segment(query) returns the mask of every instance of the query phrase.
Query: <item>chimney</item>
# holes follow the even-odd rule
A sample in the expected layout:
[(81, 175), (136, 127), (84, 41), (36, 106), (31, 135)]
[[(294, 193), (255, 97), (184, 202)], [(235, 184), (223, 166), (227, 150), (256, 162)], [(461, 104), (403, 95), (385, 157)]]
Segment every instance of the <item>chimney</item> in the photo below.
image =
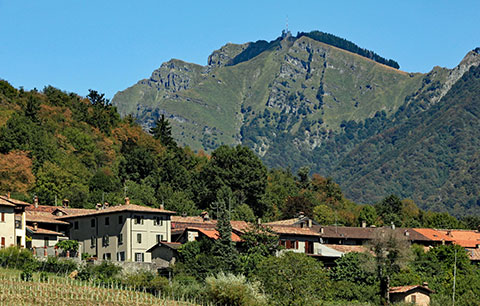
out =
[(308, 227), (311, 228), (312, 226), (312, 220), (310, 219), (308, 219), (307, 223), (308, 221)]
[(102, 204), (101, 203), (97, 203), (96, 206), (96, 210), (101, 210), (102, 208)]
[(320, 229), (320, 234), (324, 234), (324, 229), (322, 226)]
[(366, 221), (362, 221), (362, 228), (366, 228), (367, 226), (367, 225)]
[(33, 224), (33, 230), (36, 231), (38, 230), (38, 224), (39, 223), (35, 222)]
[(209, 217), (208, 212), (204, 211), (200, 214), (203, 220), (204, 221), (208, 221), (209, 219)]
[(261, 225), (262, 221), (261, 223), (261, 218), (258, 218), (257, 220), (257, 224), (260, 225)]
[(125, 197), (125, 205), (130, 205), (130, 201), (129, 197)]
[(34, 198), (34, 207), (37, 208), (38, 208), (38, 198), (36, 195)]
[(160, 204), (160, 209), (162, 210), (166, 209), (164, 207), (164, 204)]
[(393, 221), (392, 220), (391, 225), (392, 230), (395, 230), (395, 225)]
[(108, 208), (109, 207), (109, 203), (105, 201), (104, 204), (104, 208)]
[(69, 206), (69, 200), (67, 199), (63, 199), (62, 203), (62, 207), (64, 208), (68, 208)]
[(426, 288), (428, 288), (428, 282), (423, 282), (422, 286)]
[(7, 192), (7, 198), (10, 199), (11, 197), (11, 196), (10, 192)]
[(302, 211), (301, 210), (298, 214), (298, 219), (302, 219), (304, 216), (304, 212)]

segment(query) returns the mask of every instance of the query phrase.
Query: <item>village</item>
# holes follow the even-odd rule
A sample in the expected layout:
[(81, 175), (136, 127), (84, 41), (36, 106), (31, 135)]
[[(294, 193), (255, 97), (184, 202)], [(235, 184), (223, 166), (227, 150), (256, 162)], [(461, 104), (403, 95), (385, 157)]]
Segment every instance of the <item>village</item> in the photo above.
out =
[[(168, 277), (178, 258), (178, 251), (183, 244), (205, 238), (213, 241), (219, 239), (216, 220), (210, 219), (207, 211), (198, 216), (179, 216), (173, 211), (134, 204), (126, 197), (124, 203), (115, 205), (97, 203), (96, 209), (70, 208), (68, 199), (63, 200), (62, 206), (39, 205), (36, 197), (33, 204), (11, 198), (8, 194), (0, 197), (0, 227), (1, 247), (15, 246), (28, 249), (40, 260), (53, 256), (67, 257), (79, 261), (86, 260), (98, 263), (109, 261), (121, 266), (128, 271), (148, 270)], [(367, 246), (385, 227), (368, 226), (364, 221), (361, 227), (350, 227), (334, 225), (321, 225), (300, 212), (290, 219), (272, 222), (252, 224), (244, 221), (230, 221), (232, 231), (231, 239), (239, 250), (244, 247), (242, 236), (255, 226), (267, 228), (278, 237), (279, 250), (277, 256), (288, 251), (305, 254), (322, 262), (326, 268), (335, 266), (335, 260), (349, 253), (356, 252), (360, 253), (371, 252)], [(426, 250), (441, 245), (458, 245), (465, 249), (472, 263), (480, 263), (480, 231), (474, 230), (416, 228), (397, 228), (392, 224), (389, 228), (410, 243), (420, 245)], [(425, 284), (390, 288), (391, 299), (428, 304), (429, 296), (433, 291)], [(78, 251), (70, 253), (60, 251), (56, 243), (66, 240), (78, 241)]]

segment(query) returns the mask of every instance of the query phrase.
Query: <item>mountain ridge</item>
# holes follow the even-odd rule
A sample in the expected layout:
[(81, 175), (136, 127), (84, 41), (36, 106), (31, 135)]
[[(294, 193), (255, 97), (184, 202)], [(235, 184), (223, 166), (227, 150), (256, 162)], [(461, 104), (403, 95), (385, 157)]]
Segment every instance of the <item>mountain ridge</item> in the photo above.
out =
[[(160, 115), (165, 115), (172, 123), (174, 136), (180, 144), (189, 146), (193, 149), (210, 151), (223, 144), (232, 145), (242, 144), (252, 148), (269, 167), (289, 167), (295, 170), (303, 166), (309, 166), (313, 171), (325, 176), (333, 176), (354, 200), (366, 200), (348, 188), (350, 177), (340, 178), (342, 161), (359, 146), (389, 128), (407, 121), (416, 114), (425, 112), (442, 101), (451, 89), (472, 66), (478, 66), (480, 62), (480, 48), (470, 51), (454, 69), (435, 67), (428, 73), (410, 73), (399, 70), (346, 50), (317, 41), (307, 36), (293, 37), (287, 35), (269, 42), (263, 41), (241, 44), (228, 44), (212, 52), (206, 66), (187, 63), (179, 60), (170, 60), (154, 71), (149, 79), (142, 80), (128, 89), (118, 92), (112, 101), (123, 115), (132, 114), (147, 131)], [(349, 167), (359, 167), (369, 159), (365, 156), (366, 160)], [(430, 206), (425, 199), (419, 199), (424, 207)], [(400, 190), (401, 195), (410, 196)]]

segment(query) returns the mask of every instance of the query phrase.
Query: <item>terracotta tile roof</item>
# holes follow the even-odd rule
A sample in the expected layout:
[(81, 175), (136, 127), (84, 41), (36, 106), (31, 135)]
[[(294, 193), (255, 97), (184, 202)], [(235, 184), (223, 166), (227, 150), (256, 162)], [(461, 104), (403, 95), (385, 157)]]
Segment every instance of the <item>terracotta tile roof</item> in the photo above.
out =
[(366, 252), (371, 253), (369, 249), (364, 246), (360, 245), (346, 245), (328, 244), (322, 244), (328, 247), (343, 253), (352, 253), (350, 252), (364, 253)]
[[(126, 205), (121, 205), (109, 207), (104, 209), (96, 210), (82, 210), (81, 212), (77, 210), (73, 211), (71, 209), (67, 209), (68, 215), (64, 216), (58, 217), (58, 219), (67, 219), (77, 217), (82, 217), (87, 216), (104, 214), (129, 211), (135, 212), (156, 213), (173, 214), (176, 212), (166, 210), (132, 204)], [(73, 212), (75, 214), (69, 214)]]
[(466, 248), (467, 251), (469, 256), (470, 260), (475, 261), (480, 261), (480, 248)]
[[(197, 231), (212, 239), (216, 240), (220, 238), (219, 232), (215, 229), (209, 229), (194, 227), (189, 227), (184, 230), (192, 230)], [(241, 242), (242, 240), (238, 235), (233, 232), (232, 233), (231, 238), (233, 242)]]
[(181, 243), (177, 242), (159, 242), (159, 243), (154, 245), (154, 246), (147, 250), (147, 252), (151, 252), (158, 247), (163, 246), (165, 246), (169, 248), (174, 250), (178, 250), (182, 245)]
[(287, 226), (281, 226), (271, 225), (269, 226), (275, 233), (280, 234), (298, 235), (311, 236), (321, 236), (321, 234), (311, 228), (306, 228)]
[(475, 248), (479, 245), (480, 245), (480, 232), (473, 230), (437, 230), (437, 231), (442, 233), (449, 237), (453, 240), (453, 243), (462, 246), (462, 247)]
[(10, 203), (16, 205), (27, 206), (31, 204), (22, 201), (7, 197), (7, 196), (0, 195), (0, 202), (3, 203)]
[(439, 242), (444, 241), (452, 241), (451, 237), (448, 237), (446, 234), (439, 231), (435, 229), (427, 228), (414, 228), (413, 230), (418, 233), (426, 237), (430, 240)]
[(33, 227), (27, 225), (26, 227), (28, 231), (34, 234), (52, 235), (63, 236), (65, 235), (62, 233), (50, 230), (39, 228), (35, 231)]
[(42, 205), (38, 205), (38, 207), (33, 206), (35, 205), (30, 204), (30, 205), (26, 207), (26, 211), (27, 211), (46, 212), (51, 214), (54, 211), (59, 208), (58, 206)]
[(434, 291), (427, 287), (420, 285), (410, 285), (406, 286), (403, 286), (391, 287), (389, 290), (390, 293), (405, 293), (418, 288), (419, 289), (427, 291), (430, 293), (433, 293)]
[(299, 221), (299, 219), (297, 218), (293, 218), (291, 219), (281, 220), (265, 223), (267, 225), (272, 225), (285, 226), (289, 226), (293, 225)]
[(5, 206), (17, 207), (16, 206), (16, 205), (12, 203), (11, 202), (4, 199), (0, 197), (0, 205)]
[(28, 211), (27, 209), (26, 214), (26, 221), (29, 222), (49, 223), (56, 224), (63, 224), (68, 225), (69, 223), (65, 221), (58, 220), (56, 216), (52, 215), (51, 213), (38, 211)]
[[(188, 227), (193, 227), (209, 229), (215, 229), (217, 224), (217, 220), (210, 220), (206, 221), (201, 217), (197, 217), (195, 216), (191, 217), (171, 216), (172, 226), (172, 230), (182, 230)], [(250, 224), (244, 221), (236, 221), (234, 220), (229, 222), (231, 222), (232, 230), (239, 233), (243, 233), (249, 229)]]

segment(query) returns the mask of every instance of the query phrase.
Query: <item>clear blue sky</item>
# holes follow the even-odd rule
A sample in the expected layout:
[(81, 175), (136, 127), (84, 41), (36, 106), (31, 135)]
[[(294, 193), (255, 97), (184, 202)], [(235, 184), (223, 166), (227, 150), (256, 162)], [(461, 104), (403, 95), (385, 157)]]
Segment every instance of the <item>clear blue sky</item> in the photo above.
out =
[(398, 61), (402, 70), (413, 72), (427, 72), (437, 65), (451, 68), (458, 64), (468, 51), (480, 46), (480, 1), (405, 0), (399, 1), (235, 1), (125, 1), (77, 0), (15, 1), (0, 0), (0, 78), (5, 79), (17, 87), (22, 86), (26, 89), (39, 88), (50, 85), (86, 96), (90, 87), (104, 93), (110, 98), (118, 91), (127, 88), (141, 79), (149, 77), (152, 71), (171, 58), (176, 58), (204, 65), (210, 53), (228, 42), (241, 43), (262, 39), (271, 40), (279, 36), (288, 15), (289, 27), (292, 32), (318, 30), (331, 33), (347, 39), (384, 57)]

